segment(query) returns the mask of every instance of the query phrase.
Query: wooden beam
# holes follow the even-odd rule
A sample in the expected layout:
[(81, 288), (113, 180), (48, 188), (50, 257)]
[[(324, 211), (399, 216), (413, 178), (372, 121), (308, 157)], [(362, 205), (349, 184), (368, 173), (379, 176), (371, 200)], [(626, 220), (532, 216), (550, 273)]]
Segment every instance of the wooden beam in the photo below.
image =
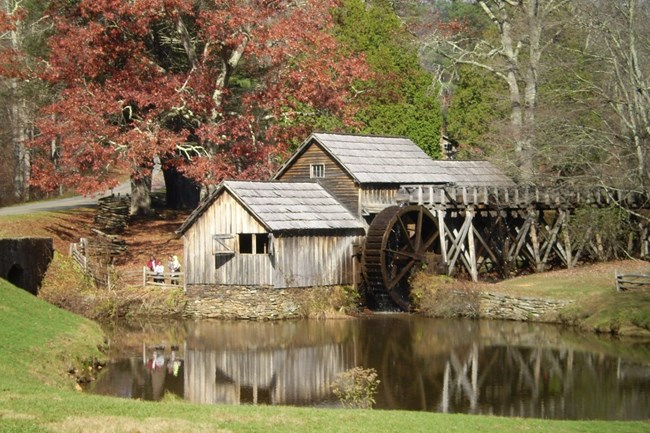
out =
[(461, 252), (465, 249), (464, 245), (466, 238), (468, 232), (471, 227), (471, 219), (466, 218), (463, 223), (459, 231), (453, 233), (447, 229), (446, 224), (445, 227), (450, 237), (452, 244), (449, 253), (450, 253), (449, 272), (450, 276), (452, 274), (455, 267), (456, 262)]
[(556, 243), (558, 234), (560, 229), (562, 228), (563, 222), (565, 216), (563, 212), (557, 210), (557, 216), (552, 227), (547, 229), (548, 235), (543, 243), (541, 248), (543, 252), (542, 259), (542, 265), (545, 267), (551, 252)]
[(444, 263), (448, 264), (447, 238), (446, 232), (445, 217), (446, 211), (441, 209), (435, 210), (438, 220), (438, 228), (440, 235), (440, 243), (441, 253)]
[(475, 245), (474, 234), (475, 230), (473, 225), (473, 221), (475, 213), (474, 206), (468, 206), (466, 214), (466, 219), (469, 220), (468, 243), (469, 252), (470, 272), (473, 281), (478, 281), (478, 274), (476, 254), (476, 249)]

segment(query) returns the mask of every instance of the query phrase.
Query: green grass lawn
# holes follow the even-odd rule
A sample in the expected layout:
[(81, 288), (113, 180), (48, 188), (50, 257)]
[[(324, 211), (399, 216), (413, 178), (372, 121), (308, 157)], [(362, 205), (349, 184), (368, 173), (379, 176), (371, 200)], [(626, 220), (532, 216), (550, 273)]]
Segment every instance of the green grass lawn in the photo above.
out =
[(650, 273), (650, 262), (627, 260), (583, 265), (572, 269), (560, 269), (549, 272), (531, 274), (501, 281), (494, 285), (496, 290), (506, 293), (528, 296), (534, 296), (576, 300), (615, 292), (615, 285), (614, 274), (616, 270), (622, 273)]
[(0, 279), (0, 432), (145, 432), (149, 433), (166, 432), (326, 432), (559, 432), (645, 432), (650, 430), (650, 422), (559, 421), (463, 415), (449, 415), (420, 412), (304, 408), (273, 406), (248, 406), (198, 405), (181, 401), (147, 402), (84, 394), (75, 390), (74, 381), (66, 372), (73, 366), (80, 368), (89, 357), (100, 355), (97, 346), (103, 339), (100, 329), (95, 323), (61, 310), (36, 298)]
[(573, 269), (568, 269), (529, 275), (502, 281), (492, 286), (488, 290), (515, 296), (570, 300), (575, 301), (573, 305), (566, 308), (562, 315), (563, 320), (587, 330), (614, 334), (650, 337), (650, 291), (617, 292), (615, 288), (614, 274), (617, 270), (622, 273), (650, 273), (650, 263), (642, 261), (622, 261), (587, 265)]

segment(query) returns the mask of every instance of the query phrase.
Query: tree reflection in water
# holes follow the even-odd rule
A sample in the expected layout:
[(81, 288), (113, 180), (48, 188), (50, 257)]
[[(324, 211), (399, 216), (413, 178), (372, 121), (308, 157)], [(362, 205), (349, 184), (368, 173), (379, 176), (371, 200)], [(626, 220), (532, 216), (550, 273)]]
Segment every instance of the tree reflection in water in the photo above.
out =
[[(328, 321), (247, 322), (196, 321), (156, 327), (148, 325), (135, 328), (122, 327), (109, 330), (113, 336), (115, 357), (92, 387), (91, 392), (154, 400), (171, 393), (193, 402), (239, 404), (277, 404), (311, 406), (339, 406), (330, 388), (338, 374), (357, 366), (377, 369), (380, 381), (375, 408), (567, 419), (646, 419), (650, 417), (650, 344), (633, 344), (589, 334), (579, 334), (554, 326), (527, 323), (429, 319), (405, 315), (378, 315), (370, 318)], [(168, 348), (178, 344), (178, 350), (172, 354)]]

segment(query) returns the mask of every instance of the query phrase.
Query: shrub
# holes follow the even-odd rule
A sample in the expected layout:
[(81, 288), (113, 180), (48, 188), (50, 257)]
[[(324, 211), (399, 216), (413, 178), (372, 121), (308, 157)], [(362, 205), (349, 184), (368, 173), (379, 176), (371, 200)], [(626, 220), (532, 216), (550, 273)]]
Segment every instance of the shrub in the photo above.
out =
[(478, 318), (480, 313), (480, 293), (471, 282), (456, 280), (445, 275), (434, 275), (423, 272), (416, 272), (411, 279), (411, 306), (413, 310), (427, 316), (440, 317), (461, 317)]
[(362, 367), (356, 367), (337, 375), (331, 389), (345, 408), (350, 408), (371, 409), (375, 402), (375, 397), (379, 383), (376, 370), (372, 368), (365, 369)]
[(79, 314), (92, 319), (101, 319), (140, 315), (178, 316), (182, 314), (185, 304), (185, 299), (182, 287), (168, 288), (168, 289), (133, 287), (123, 284), (115, 284), (112, 290), (96, 287), (93, 280), (82, 271), (74, 260), (69, 257), (55, 253), (55, 257), (47, 271), (39, 293), (39, 297), (66, 310)]
[(300, 301), (301, 309), (305, 317), (316, 318), (321, 318), (334, 317), (353, 312), (357, 310), (360, 298), (358, 291), (351, 286), (336, 286), (332, 287), (316, 287), (304, 291), (304, 295), (300, 297)]
[(38, 296), (50, 303), (58, 306), (62, 308), (79, 314), (86, 315), (89, 305), (89, 298), (93, 298), (93, 292), (95, 292), (94, 283), (91, 278), (84, 273), (73, 259), (67, 256), (64, 256), (55, 251), (54, 257), (44, 277)]
[(577, 244), (591, 241), (594, 245), (595, 260), (603, 261), (626, 256), (625, 251), (627, 247), (628, 240), (625, 234), (629, 230), (625, 228), (629, 223), (629, 215), (621, 208), (612, 206), (608, 208), (601, 208), (585, 207), (576, 209), (575, 213), (571, 217), (568, 224), (568, 229), (571, 236)]

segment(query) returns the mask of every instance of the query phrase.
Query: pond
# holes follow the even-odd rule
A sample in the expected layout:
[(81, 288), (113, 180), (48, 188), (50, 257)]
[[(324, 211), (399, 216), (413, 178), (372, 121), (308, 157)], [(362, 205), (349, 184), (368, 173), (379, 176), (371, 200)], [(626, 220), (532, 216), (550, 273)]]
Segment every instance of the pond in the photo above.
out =
[(158, 324), (144, 323), (106, 326), (111, 339), (110, 361), (88, 392), (149, 400), (180, 398), (193, 402), (211, 404), (259, 404), (325, 407), (341, 407), (330, 387), (339, 374), (357, 366), (376, 369), (380, 382), (374, 408), (561, 419), (590, 419), (629, 420), (650, 418), (650, 341), (622, 340), (577, 332), (557, 326), (516, 322), (431, 319), (406, 314), (379, 314), (371, 317), (347, 320), (260, 322), (198, 320)]

